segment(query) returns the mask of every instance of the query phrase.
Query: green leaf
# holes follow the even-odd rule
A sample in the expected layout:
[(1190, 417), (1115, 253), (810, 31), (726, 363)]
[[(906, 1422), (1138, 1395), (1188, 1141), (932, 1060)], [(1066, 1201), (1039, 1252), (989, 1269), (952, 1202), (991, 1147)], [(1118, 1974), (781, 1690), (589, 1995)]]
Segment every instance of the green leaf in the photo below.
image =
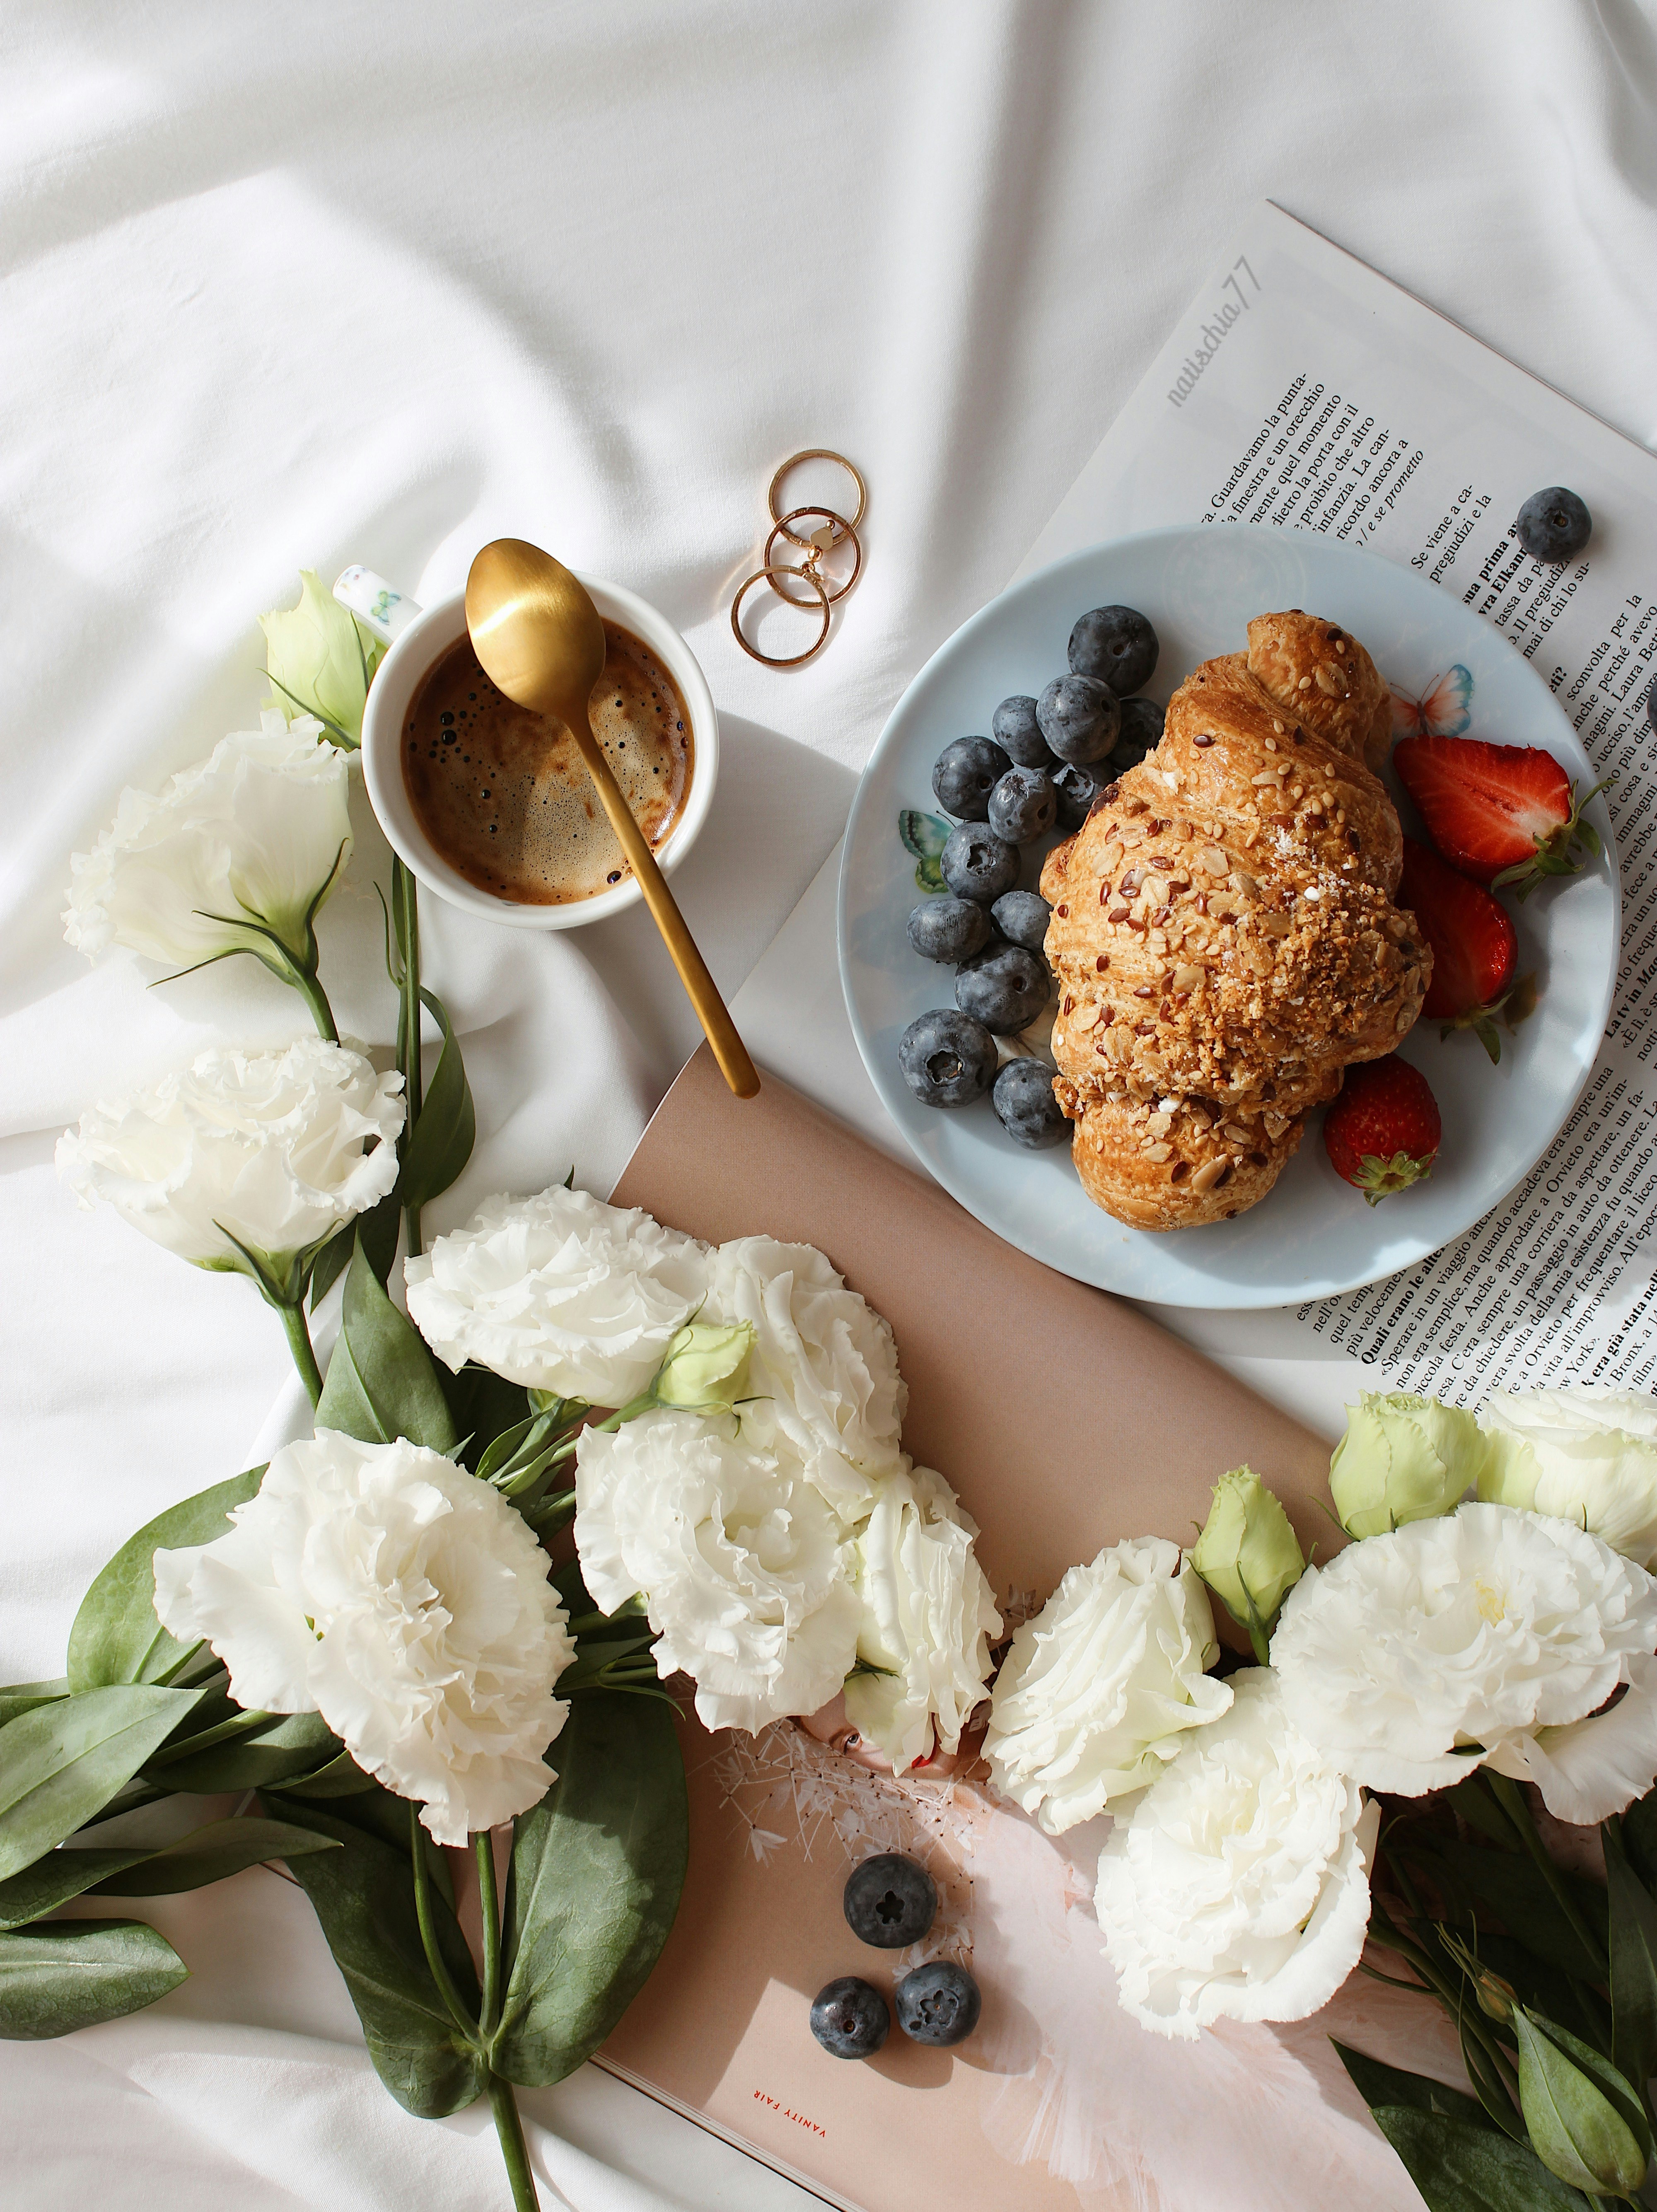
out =
[[(310, 1827), (337, 1840), (343, 1848), (302, 1857), (292, 1864), (293, 1877), (306, 1889), (357, 2012), (373, 2063), (384, 2084), (405, 2109), (424, 2118), (442, 2118), (474, 2102), (485, 2088), (484, 2068), (451, 2018), (433, 1979), (421, 1946), (410, 1856), (343, 1818), (306, 1805), (302, 1816)], [(452, 1914), (439, 1898), (434, 1900), (440, 1948), (464, 2002), (476, 2012), (478, 1990), (471, 1957)]]
[(1642, 2087), (1657, 2074), (1657, 1907), (1630, 1865), (1614, 1820), (1602, 1825), (1610, 1919), (1610, 1983), (1613, 2021), (1612, 2054), (1619, 2071), (1630, 2083)]
[(365, 1442), (385, 1443), (399, 1437), (446, 1453), (458, 1441), (430, 1352), (406, 1316), (391, 1303), (358, 1242), (346, 1279), (341, 1328), (315, 1415), (315, 1427), (337, 1430)]
[(124, 1684), (100, 1688), (24, 1713), (0, 1729), (0, 1880), (31, 1864), (94, 1816), (125, 1784), (201, 1698), (202, 1692)]
[(198, 1888), (258, 1864), (277, 1859), (290, 1862), (304, 1855), (337, 1848), (334, 1839), (291, 1824), (254, 1817), (239, 1817), (208, 1824), (143, 1857), (141, 1863), (112, 1873), (96, 1885), (96, 1893), (133, 1896), (173, 1894)]
[(1621, 1817), (1619, 1829), (1624, 1849), (1632, 1868), (1649, 1892), (1657, 1894), (1657, 1788), (1629, 1807)]
[(609, 2033), (652, 1968), (677, 1913), (689, 1843), (683, 1763), (671, 1715), (658, 1703), (626, 1695), (595, 1693), (577, 1700), (549, 1755), (560, 1778), (539, 1807), (517, 1820), (506, 1915), (506, 1990), (490, 2060), (495, 2069), (516, 2084), (542, 2086), (561, 2079), (586, 2060)]
[[(332, 1817), (387, 1844), (406, 1861), (410, 1858), (410, 1826), (409, 1801), (397, 1796), (367, 1777), (367, 1789), (333, 1802), (329, 1808)], [(452, 1880), (444, 1851), (422, 1831), (428, 1875), (452, 1910), (455, 1902)], [(271, 1793), (265, 1792), (264, 1802), (308, 1823), (311, 1810), (304, 1802), (282, 1802)], [(288, 1799), (295, 1785), (283, 1784), (282, 1798)]]
[(151, 1846), (76, 1848), (63, 1846), (48, 1852), (35, 1863), (0, 1883), (0, 1929), (21, 1927), (44, 1917), (67, 1901), (92, 1889), (99, 1881), (149, 1856)]
[(63, 1698), (70, 1694), (70, 1686), (68, 1677), (55, 1680), (12, 1685), (0, 1689), (0, 1725), (22, 1713)]
[(152, 2003), (185, 1980), (189, 1972), (170, 1944), (146, 1923), (126, 1920), (88, 1920), (57, 1923), (0, 1935), (0, 2035), (9, 2039), (46, 2039), (124, 2015)]
[(265, 1788), (296, 1775), (308, 1775), (337, 1759), (343, 1747), (318, 1713), (273, 1716), (253, 1729), (193, 1752), (176, 1746), (180, 1754), (151, 1768), (153, 1778), (167, 1790), (207, 1795), (225, 1791)]
[(898, 814), (898, 833), (905, 849), (919, 860), (936, 862), (942, 855), (950, 831), (950, 825), (941, 818), (917, 810), (903, 809)]
[(1402, 2161), (1430, 2212), (1589, 2212), (1586, 2198), (1551, 2174), (1531, 2149), (1483, 2123), (1478, 2126), (1408, 2106), (1383, 2106), (1375, 2110), (1374, 2118)]
[(458, 1039), (441, 1000), (422, 987), (419, 998), (441, 1026), (444, 1041), (439, 1061), (407, 1146), (397, 1194), (403, 1207), (421, 1207), (451, 1187), (464, 1170), (473, 1150), (476, 1131), (475, 1109)]
[(258, 1492), (265, 1468), (261, 1465), (180, 1502), (145, 1525), (110, 1560), (91, 1583), (71, 1627), (68, 1654), (68, 1680), (75, 1692), (114, 1684), (160, 1682), (173, 1674), (195, 1646), (179, 1641), (162, 1627), (155, 1613), (153, 1556), (157, 1548), (185, 1548), (203, 1544), (225, 1533), (228, 1513)]
[[(1569, 1974), (1602, 1979), (1605, 1971), (1604, 1954), (1596, 1959), (1587, 1953), (1537, 1864), (1527, 1856), (1444, 1839), (1429, 1850), (1411, 1846), (1410, 1858), (1435, 1871), (1435, 1878), (1448, 1877), (1463, 1895), (1478, 1899), (1493, 1911), (1511, 1935), (1533, 1954)], [(1574, 1901), (1593, 1932), (1603, 1942), (1607, 1924), (1605, 1892), (1596, 1884), (1568, 1874), (1563, 1876)]]
[(313, 1265), (307, 1301), (313, 1314), (349, 1261), (357, 1229), (355, 1222), (348, 1222), (323, 1247)]
[(1520, 2008), (1514, 2013), (1513, 2026), (1518, 2042), (1520, 2105), (1533, 2149), (1551, 2173), (1588, 2194), (1626, 2196), (1641, 2186), (1648, 2160), (1652, 2140), (1642, 2106), (1629, 2085), (1598, 2053), (1557, 2026)]
[(457, 1432), (466, 1439), (462, 1453), (463, 1463), (475, 1474), (487, 1454), (504, 1433), (527, 1423), (535, 1416), (525, 1389), (470, 1362), (455, 1374), (440, 1366), (440, 1376)]
[(355, 1796), (379, 1788), (373, 1777), (359, 1767), (349, 1751), (342, 1750), (337, 1756), (314, 1771), (282, 1779), (282, 1789), (289, 1795), (332, 1800)]
[(1486, 2127), (1489, 2124), (1479, 2103), (1459, 2091), (1448, 2087), (1429, 2076), (1402, 2071), (1350, 2048), (1332, 2037), (1332, 2044), (1363, 2100), (1372, 2110), (1385, 2106), (1405, 2106), (1457, 2119), (1471, 2126)]

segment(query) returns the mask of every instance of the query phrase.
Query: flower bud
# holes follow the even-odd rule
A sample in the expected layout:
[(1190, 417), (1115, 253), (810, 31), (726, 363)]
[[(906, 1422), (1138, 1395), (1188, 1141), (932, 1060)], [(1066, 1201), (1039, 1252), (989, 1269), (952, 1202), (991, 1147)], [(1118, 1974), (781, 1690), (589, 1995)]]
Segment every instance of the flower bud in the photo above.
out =
[(1266, 1665), (1271, 1633), (1284, 1597), (1305, 1571), (1304, 1556), (1281, 1504), (1247, 1466), (1225, 1473), (1216, 1486), (1209, 1516), (1190, 1555), (1191, 1563), (1235, 1620), (1248, 1631), (1256, 1657)]
[(756, 1335), (753, 1325), (746, 1322), (726, 1324), (693, 1321), (685, 1324), (671, 1340), (652, 1388), (654, 1403), (709, 1415), (728, 1412), (747, 1392), (750, 1358)]
[(354, 746), (359, 744), (368, 683), (385, 648), (329, 592), (314, 572), (300, 572), (300, 599), (295, 608), (264, 614), (258, 618), (266, 637), (266, 663), (273, 690), (272, 704), (290, 718), (296, 714), (314, 714)]
[(1343, 1528), (1355, 1539), (1381, 1534), (1415, 1520), (1442, 1516), (1452, 1510), (1468, 1486), (1480, 1480), (1490, 1448), (1474, 1415), (1429, 1397), (1365, 1393), (1357, 1407), (1348, 1407), (1348, 1428), (1331, 1459), (1330, 1488)]
[(1533, 2149), (1552, 2174), (1590, 2196), (1632, 2197), (1643, 2183), (1650, 2151), (1649, 2128), (1636, 2094), (1608, 2061), (1555, 2024), (1518, 2006), (1511, 2020), (1518, 2045), (1520, 2104)]

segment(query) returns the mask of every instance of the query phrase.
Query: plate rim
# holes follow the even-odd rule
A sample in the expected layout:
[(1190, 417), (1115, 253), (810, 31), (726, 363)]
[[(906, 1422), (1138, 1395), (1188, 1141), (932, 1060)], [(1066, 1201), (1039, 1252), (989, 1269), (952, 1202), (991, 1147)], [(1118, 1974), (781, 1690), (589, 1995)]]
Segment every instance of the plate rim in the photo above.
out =
[[(843, 834), (835, 897), (836, 965), (849, 1025), (865, 1071), (890, 1120), (927, 1176), (998, 1237), (1044, 1265), (1110, 1294), (1178, 1311), (1281, 1311), (1293, 1306), (1344, 1297), (1428, 1261), (1502, 1206), (1539, 1163), (1575, 1112), (1599, 1058), (1614, 1000), (1622, 939), (1623, 902), (1620, 867), (1608, 811), (1600, 804), (1604, 823), (1594, 825), (1602, 839), (1611, 896), (1613, 952), (1601, 982), (1595, 1050), (1581, 1063), (1558, 1121), (1513, 1176), (1472, 1216), (1423, 1250), (1336, 1287), (1309, 1288), (1290, 1297), (1251, 1295), (1247, 1283), (1215, 1280), (1212, 1296), (1201, 1304), (1150, 1289), (1123, 1290), (1093, 1275), (1077, 1276), (1029, 1241), (984, 1220), (955, 1177), (942, 1173), (884, 1097), (889, 1080), (860, 1018), (849, 975), (848, 873), (854, 836), (872, 799), (869, 795), (870, 775), (907, 700), (944, 657), (952, 653), (1009, 599), (1023, 597), (1059, 571), (1108, 553), (1177, 539), (1199, 539), (1205, 534), (1202, 524), (1174, 524), (1099, 539), (1016, 578), (962, 621), (938, 647), (903, 686), (863, 765)], [(1544, 678), (1507, 635), (1491, 623), (1483, 624), (1491, 641), (1520, 666), (1562, 718), (1564, 711)], [(1338, 553), (1412, 581), (1437, 595), (1439, 588), (1417, 572), (1368, 548), (1341, 544)], [(1324, 532), (1256, 523), (1229, 522), (1217, 526), (1278, 542), (1289, 538), (1314, 539), (1331, 550)], [(1587, 754), (1573, 727), (1570, 732), (1578, 750)]]

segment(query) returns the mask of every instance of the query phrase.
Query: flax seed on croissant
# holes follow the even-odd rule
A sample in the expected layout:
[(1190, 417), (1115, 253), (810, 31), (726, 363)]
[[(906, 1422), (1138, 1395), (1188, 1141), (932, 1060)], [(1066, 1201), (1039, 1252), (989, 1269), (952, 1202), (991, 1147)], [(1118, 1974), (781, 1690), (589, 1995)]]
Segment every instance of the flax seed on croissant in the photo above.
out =
[(1389, 1053), (1417, 1018), (1432, 959), (1411, 915), (1393, 904), (1403, 854), (1397, 812), (1364, 757), (1382, 758), (1391, 718), (1387, 690), (1364, 648), (1337, 625), (1295, 611), (1256, 617), (1247, 651), (1206, 662), (1174, 693), (1157, 750), (1102, 791), (1083, 830), (1048, 855), (1041, 885), (1053, 911), (1045, 945), (1060, 996), (1053, 1037), (1058, 1101), (1074, 1125), (1071, 1152), (1087, 1194), (1112, 1216), (1144, 1229), (1171, 1229), (1229, 1218), (1264, 1198), (1300, 1143), (1305, 1113), (1338, 1092), (1346, 1065)]

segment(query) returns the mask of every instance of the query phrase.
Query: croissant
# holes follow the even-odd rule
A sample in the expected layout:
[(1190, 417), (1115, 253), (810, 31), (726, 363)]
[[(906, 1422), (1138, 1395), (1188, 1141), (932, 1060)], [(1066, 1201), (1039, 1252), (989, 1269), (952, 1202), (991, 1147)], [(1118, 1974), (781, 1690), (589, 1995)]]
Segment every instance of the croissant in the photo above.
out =
[(1265, 1198), (1300, 1142), (1306, 1114), (1338, 1091), (1346, 1065), (1388, 1054), (1416, 1021), (1431, 975), (1431, 955), (1411, 914), (1393, 904), (1403, 858), (1399, 817), (1367, 758), (1382, 760), (1391, 729), (1389, 695), (1367, 651), (1339, 626), (1298, 611), (1259, 616), (1249, 624), (1247, 651), (1205, 662), (1175, 692), (1155, 753), (1100, 791), (1083, 829), (1047, 856), (1041, 887), (1053, 910), (1045, 946), (1058, 989), (1055, 1096), (1073, 1127), (1071, 1153), (1088, 1196), (1114, 1218), (1145, 1230), (1172, 1229), (1230, 1218)]

